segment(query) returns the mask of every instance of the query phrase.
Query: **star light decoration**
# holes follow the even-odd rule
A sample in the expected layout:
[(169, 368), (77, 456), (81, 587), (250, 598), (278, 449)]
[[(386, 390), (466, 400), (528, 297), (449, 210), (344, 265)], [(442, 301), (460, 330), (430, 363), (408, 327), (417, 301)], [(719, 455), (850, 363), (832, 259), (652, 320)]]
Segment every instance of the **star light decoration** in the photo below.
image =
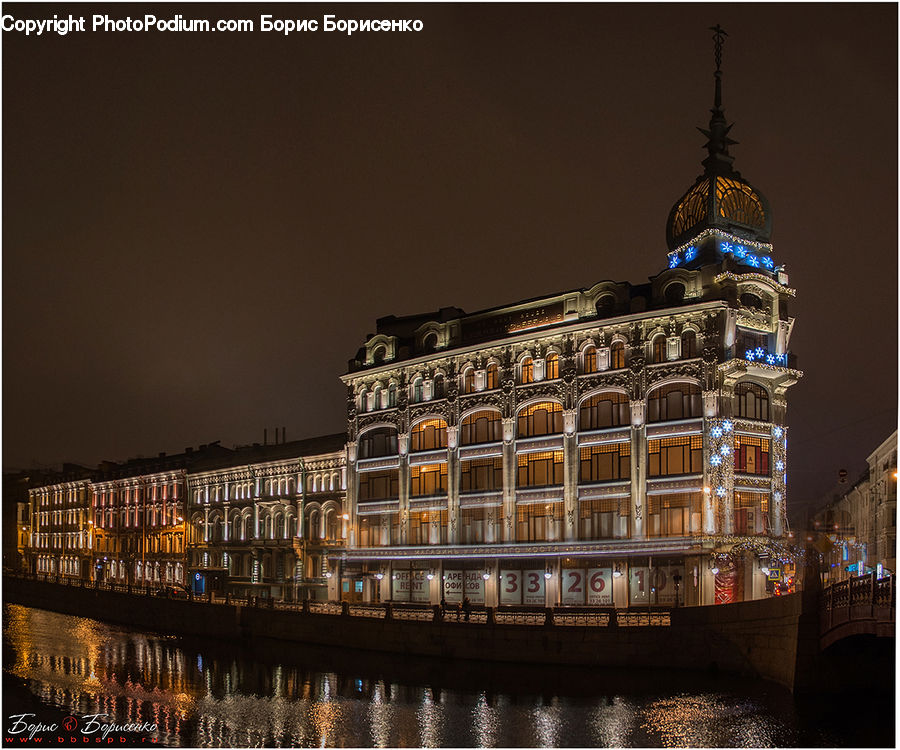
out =
[(786, 366), (787, 362), (787, 353), (771, 353), (762, 347), (757, 347), (754, 349), (748, 349), (744, 355), (745, 360), (749, 362), (755, 362), (772, 366)]
[(741, 264), (754, 268), (772, 271), (776, 270), (776, 265), (770, 254), (772, 248), (771, 244), (747, 241), (722, 231), (709, 228), (693, 239), (693, 244), (676, 249), (668, 254), (668, 268), (675, 268), (684, 263), (688, 263), (694, 260), (698, 254), (697, 245), (710, 236), (717, 238), (719, 251), (723, 254), (731, 255)]

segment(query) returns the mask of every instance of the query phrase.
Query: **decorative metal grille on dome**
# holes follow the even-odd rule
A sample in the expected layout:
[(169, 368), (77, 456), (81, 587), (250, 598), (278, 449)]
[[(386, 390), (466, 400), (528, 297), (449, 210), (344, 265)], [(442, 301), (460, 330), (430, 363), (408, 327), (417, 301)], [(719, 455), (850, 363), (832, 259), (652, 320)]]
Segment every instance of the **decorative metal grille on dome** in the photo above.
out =
[(707, 215), (707, 202), (709, 187), (709, 179), (707, 178), (697, 185), (685, 195), (677, 209), (673, 220), (672, 237), (679, 237), (684, 232), (705, 219)]
[(749, 226), (761, 228), (765, 227), (765, 213), (761, 201), (749, 185), (726, 178), (718, 177), (716, 183), (716, 196), (720, 214), (724, 218)]

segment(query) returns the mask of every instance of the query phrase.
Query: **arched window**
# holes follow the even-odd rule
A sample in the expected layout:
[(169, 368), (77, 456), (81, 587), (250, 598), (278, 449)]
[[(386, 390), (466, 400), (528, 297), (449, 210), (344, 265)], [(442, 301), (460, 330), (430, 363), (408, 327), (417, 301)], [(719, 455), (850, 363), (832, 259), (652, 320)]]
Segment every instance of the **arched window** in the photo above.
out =
[(433, 450), (447, 447), (447, 423), (442, 419), (431, 419), (419, 423), (413, 429), (410, 436), (410, 451), (420, 451)]
[(525, 384), (532, 383), (534, 380), (534, 367), (532, 357), (525, 357), (520, 364), (520, 383)]
[(433, 380), (433, 398), (438, 399), (444, 398), (445, 395), (444, 378), (443, 374), (436, 374)]
[(388, 407), (392, 408), (396, 407), (397, 403), (397, 387), (395, 383), (391, 383), (388, 388)]
[(361, 413), (367, 411), (367, 392), (365, 388), (362, 388), (359, 393), (358, 402), (358, 408)]
[(617, 341), (612, 344), (610, 351), (610, 365), (611, 369), (620, 369), (625, 367), (625, 344), (621, 341)]
[(589, 346), (583, 351), (582, 360), (582, 371), (585, 373), (592, 373), (597, 371), (597, 351), (595, 346)]
[(426, 353), (431, 353), (435, 351), (438, 341), (438, 337), (436, 333), (430, 332), (424, 337), (423, 342), (423, 351)]
[(763, 387), (751, 382), (738, 383), (735, 389), (735, 412), (736, 416), (753, 420), (769, 421), (769, 400), (768, 393)]
[(460, 444), (465, 445), (501, 441), (502, 437), (502, 421), (500, 413), (494, 410), (482, 410), (466, 416), (460, 424)]
[(672, 283), (667, 286), (664, 293), (666, 305), (677, 305), (683, 303), (685, 292), (685, 288), (683, 284), (679, 283)]
[(486, 389), (495, 389), (499, 387), (499, 369), (496, 363), (491, 362), (488, 366), (486, 372)]
[(465, 372), (463, 378), (463, 392), (467, 394), (475, 392), (475, 369), (470, 367)]
[(363, 434), (359, 441), (359, 458), (369, 458), (393, 455), (398, 452), (397, 433), (395, 428), (391, 427), (384, 427), (371, 430)]
[(743, 306), (759, 310), (764, 309), (763, 300), (758, 296), (750, 292), (746, 292), (740, 295), (740, 301)]
[(562, 406), (557, 402), (540, 402), (527, 407), (519, 412), (517, 422), (517, 436), (520, 438), (545, 435), (558, 434), (563, 433), (563, 421)]
[(654, 422), (694, 418), (702, 416), (701, 401), (701, 392), (698, 385), (685, 383), (675, 383), (668, 385), (662, 386), (652, 391), (648, 398), (647, 422)]
[(598, 299), (596, 306), (597, 315), (602, 318), (612, 315), (615, 305), (615, 297), (610, 294), (605, 294)]
[(551, 353), (546, 357), (545, 364), (545, 375), (546, 379), (555, 379), (559, 378), (559, 356), (555, 353)]
[(626, 426), (630, 424), (630, 412), (629, 401), (626, 395), (614, 392), (597, 394), (583, 401), (579, 412), (579, 430), (586, 430), (601, 429), (611, 427)]
[(376, 364), (381, 364), (384, 362), (386, 354), (386, 348), (383, 346), (379, 346), (374, 350), (373, 355), (373, 362)]
[(378, 383), (374, 388), (373, 392), (374, 396), (374, 409), (378, 410), (382, 408), (382, 386)]
[(661, 363), (666, 361), (666, 337), (660, 333), (659, 335), (655, 336), (652, 342), (652, 361), (655, 363)]
[(681, 355), (683, 359), (689, 359), (697, 356), (697, 346), (696, 335), (693, 330), (686, 330), (682, 333), (681, 342)]
[(423, 401), (424, 397), (424, 380), (420, 377), (418, 377), (413, 381), (411, 397), (413, 402), (416, 403)]

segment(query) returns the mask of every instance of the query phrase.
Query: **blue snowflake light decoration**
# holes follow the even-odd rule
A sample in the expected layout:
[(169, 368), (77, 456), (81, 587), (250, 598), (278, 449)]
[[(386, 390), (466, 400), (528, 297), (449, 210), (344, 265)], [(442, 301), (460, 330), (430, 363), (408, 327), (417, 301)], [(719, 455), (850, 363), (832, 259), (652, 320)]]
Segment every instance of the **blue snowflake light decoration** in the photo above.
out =
[(776, 462), (776, 468), (779, 472), (784, 470), (784, 465), (783, 461), (780, 460)]
[(764, 267), (770, 270), (774, 269), (774, 262), (772, 258), (765, 255), (761, 260)]
[(711, 429), (711, 435), (716, 438), (718, 438), (722, 436), (723, 432), (721, 427), (717, 426), (716, 426)]
[(720, 449), (720, 453), (724, 456), (727, 456), (730, 452), (731, 448), (727, 445), (723, 445)]
[(783, 434), (783, 430), (780, 426), (777, 426), (773, 427), (773, 435), (777, 438), (781, 438)]
[(760, 267), (760, 261), (758, 257), (754, 255), (748, 255), (746, 259), (747, 264), (754, 267)]
[(733, 253), (734, 249), (730, 243), (726, 242), (721, 245), (721, 251), (726, 254)]
[(720, 465), (722, 461), (721, 456), (717, 455), (712, 455), (710, 459), (710, 465), (716, 467)]
[(747, 255), (747, 251), (745, 247), (740, 245), (735, 247), (734, 252), (735, 257), (740, 258), (745, 258)]
[(719, 498), (723, 497), (726, 495), (726, 491), (724, 487), (719, 485), (716, 489), (716, 494)]
[(732, 422), (730, 421), (725, 421), (722, 426), (723, 428), (726, 432), (730, 432), (732, 430), (733, 426)]
[(693, 260), (696, 256), (697, 252), (695, 246), (691, 246), (685, 250), (685, 261), (689, 261)]
[(669, 264), (669, 268), (674, 268), (679, 265), (680, 259), (677, 252), (670, 257)]

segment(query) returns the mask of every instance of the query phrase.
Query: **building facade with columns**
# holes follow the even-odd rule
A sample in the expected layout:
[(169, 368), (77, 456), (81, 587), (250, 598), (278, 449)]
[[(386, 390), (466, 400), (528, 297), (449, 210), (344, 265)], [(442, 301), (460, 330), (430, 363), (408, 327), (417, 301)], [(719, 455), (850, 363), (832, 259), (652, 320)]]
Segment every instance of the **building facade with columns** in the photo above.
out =
[(29, 489), (25, 528), (26, 542), (23, 548), (26, 571), (68, 579), (90, 579), (93, 553), (93, 540), (89, 523), (92, 487), (88, 470), (79, 467), (70, 469), (57, 482)]
[(643, 284), (603, 281), (586, 288), (470, 314), (454, 307), (420, 315), (381, 318), (343, 377), (348, 392), (348, 549), (331, 561), (343, 587), (367, 600), (454, 602), (467, 595), (472, 603), (635, 606), (724, 602), (765, 596), (771, 585), (763, 571), (783, 562), (786, 535), (787, 391), (801, 376), (789, 351), (794, 293), (770, 243), (771, 213), (765, 197), (733, 168), (718, 71), (703, 172), (674, 205), (666, 224), (667, 253), (660, 253), (663, 270)]
[(190, 533), (188, 556), (191, 584), (196, 593), (214, 592), (236, 596), (295, 600), (307, 598), (337, 598), (337, 580), (329, 581), (324, 563), (327, 553), (342, 545), (346, 529), (343, 506), (345, 482), (345, 438), (344, 434), (306, 440), (237, 448), (232, 454), (195, 466), (188, 477)]

